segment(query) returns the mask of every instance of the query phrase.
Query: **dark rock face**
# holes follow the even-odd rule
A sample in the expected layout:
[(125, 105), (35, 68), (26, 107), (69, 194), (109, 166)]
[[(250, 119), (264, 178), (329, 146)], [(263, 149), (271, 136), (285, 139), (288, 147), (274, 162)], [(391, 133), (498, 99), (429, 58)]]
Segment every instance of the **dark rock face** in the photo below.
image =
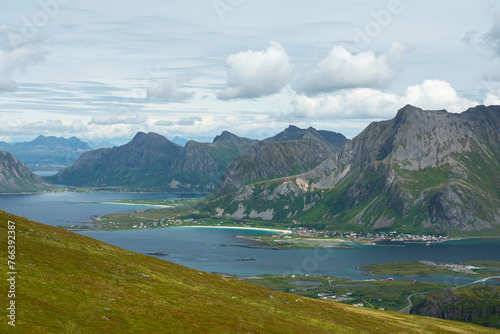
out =
[(23, 163), (8, 152), (0, 151), (0, 193), (30, 192), (37, 191), (49, 188), (49, 185), (44, 182), (41, 178), (36, 175)]
[(272, 137), (263, 140), (264, 143), (277, 142), (283, 142), (287, 141), (296, 140), (307, 133), (315, 136), (325, 142), (331, 145), (339, 148), (345, 145), (349, 140), (342, 134), (330, 131), (322, 130), (317, 130), (311, 127), (307, 129), (302, 129), (292, 125), (291, 125), (280, 133)]
[(180, 182), (188, 188), (203, 189), (204, 192), (212, 191), (220, 182), (224, 172), (234, 160), (237, 156), (257, 143), (257, 140), (239, 137), (231, 133), (224, 131), (221, 135), (216, 137), (213, 143), (201, 143), (194, 141), (189, 141), (179, 155), (172, 167), (171, 178)]
[[(280, 161), (260, 147), (245, 160), (238, 159), (228, 170), (216, 194), (221, 200), (214, 200), (214, 207), (219, 208), (218, 213), (230, 202), (223, 197), (231, 193), (231, 187), (221, 187), (230, 180), (233, 187), (240, 187), (235, 198), (230, 201), (233, 212), (239, 204), (249, 212), (256, 204), (261, 212), (282, 207), (274, 218), (318, 222), (334, 226), (341, 224), (355, 229), (360, 225), (376, 229), (396, 228), (413, 232), (466, 233), (471, 231), (488, 229), (500, 224), (500, 106), (472, 108), (460, 114), (454, 114), (443, 111), (426, 111), (409, 105), (399, 110), (394, 119), (370, 124), (363, 132), (347, 143), (337, 152), (327, 155), (317, 154), (317, 166), (304, 173), (276, 172), (265, 165), (265, 161), (273, 161), (272, 166), (280, 166)], [(266, 196), (285, 183), (290, 187), (292, 182), (301, 192), (277, 194), (272, 198)], [(289, 128), (280, 137), (287, 138), (298, 134), (297, 128)], [(244, 173), (232, 167), (245, 161)], [(285, 204), (303, 196), (302, 204), (297, 200), (293, 206)], [(261, 175), (267, 183), (255, 183)], [(255, 202), (260, 198), (267, 198), (268, 202)], [(319, 195), (320, 200), (315, 200), (314, 194)]]
[(500, 288), (493, 286), (479, 286), (471, 288), (466, 288), (462, 290), (445, 290), (431, 295), (425, 298), (420, 302), (412, 307), (410, 314), (420, 315), (437, 318), (474, 323), (493, 328), (500, 328)]
[(240, 138), (227, 132), (223, 133), (214, 143), (198, 143), (190, 140), (184, 148), (155, 133), (147, 134), (140, 132), (128, 144), (118, 147), (100, 149), (86, 152), (71, 166), (61, 171), (49, 179), (53, 183), (77, 186), (112, 187), (124, 187), (135, 190), (168, 191), (193, 191), (208, 192), (219, 182), (225, 169), (241, 152), (252, 145), (255, 141), (250, 139)]
[[(328, 141), (339, 136), (346, 138), (341, 135), (328, 132), (329, 140), (321, 135), (314, 129), (303, 130), (296, 127), (289, 127), (283, 132), (267, 140), (263, 141), (242, 153), (229, 167), (224, 174), (223, 180), (215, 192), (216, 196), (224, 195), (250, 182), (266, 180), (300, 174), (312, 169), (328, 158), (334, 156), (339, 150), (339, 146), (334, 146)], [(278, 141), (278, 139), (283, 139), (283, 141)], [(333, 142), (338, 143), (334, 139)]]
[(127, 186), (133, 189), (148, 188), (154, 188), (163, 182), (167, 182), (168, 168), (174, 161), (182, 148), (178, 145), (171, 142), (164, 137), (153, 133), (148, 134), (138, 133), (130, 143), (119, 147), (105, 148), (86, 152), (70, 167), (62, 170), (49, 179), (52, 183), (80, 186)]

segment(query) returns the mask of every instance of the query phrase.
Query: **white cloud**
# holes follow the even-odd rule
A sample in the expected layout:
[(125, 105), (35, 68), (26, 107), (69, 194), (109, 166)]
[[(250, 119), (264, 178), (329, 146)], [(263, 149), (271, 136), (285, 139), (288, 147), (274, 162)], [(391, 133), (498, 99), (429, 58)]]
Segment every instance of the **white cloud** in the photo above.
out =
[(293, 115), (306, 118), (327, 118), (337, 119), (360, 118), (366, 117), (373, 118), (388, 118), (393, 116), (396, 112), (395, 107), (399, 100), (399, 96), (392, 94), (384, 93), (380, 91), (368, 88), (360, 88), (347, 91), (343, 94), (332, 95), (330, 94), (322, 94), (315, 97), (309, 97), (305, 95), (297, 95), (292, 102), (294, 109)]
[(182, 102), (188, 100), (193, 97), (194, 93), (185, 91), (179, 87), (187, 81), (184, 78), (171, 76), (172, 77), (160, 78), (151, 78), (148, 83), (147, 94), (147, 98), (154, 98), (165, 101), (170, 102)]
[(117, 114), (105, 114), (103, 115), (96, 115), (92, 117), (90, 124), (104, 125), (127, 124), (141, 124), (146, 123), (148, 119), (146, 114), (137, 114), (133, 116), (124, 118), (120, 118)]
[(200, 117), (196, 117), (192, 116), (191, 117), (187, 117), (179, 119), (176, 123), (179, 125), (195, 125), (196, 122), (201, 122), (202, 119)]
[(277, 42), (271, 41), (268, 49), (264, 51), (249, 51), (232, 54), (226, 59), (227, 77), (226, 89), (218, 94), (218, 98), (223, 99), (256, 98), (271, 95), (277, 93), (286, 86), (292, 71), (292, 67), (289, 56), (281, 45)]
[(378, 56), (372, 51), (367, 51), (356, 54), (353, 54), (342, 46), (336, 44), (326, 58), (322, 60), (312, 72), (304, 75), (296, 85), (296, 90), (302, 93), (311, 94), (315, 94), (350, 88), (380, 88), (387, 87), (396, 76), (397, 76), (403, 56), (407, 49), (405, 45), (395, 41), (388, 52)]
[(12, 50), (0, 50), (0, 91), (7, 91), (12, 92), (18, 89), (18, 85), (12, 78), (13, 74), (18, 73), (22, 73), (31, 65), (35, 64), (43, 59), (47, 53), (39, 49), (32, 45), (24, 45)]
[(400, 99), (407, 104), (411, 104), (419, 107), (423, 109), (445, 109), (451, 112), (461, 112), (469, 108), (477, 105), (478, 103), (474, 101), (459, 97), (457, 91), (447, 82), (439, 80), (425, 80), (422, 84), (408, 87), (405, 94), (406, 95)]
[(294, 110), (290, 116), (304, 118), (319, 119), (378, 118), (391, 118), (396, 114), (397, 110), (407, 104), (411, 104), (424, 109), (445, 109), (451, 112), (461, 112), (478, 104), (477, 102), (460, 97), (455, 89), (447, 82), (436, 80), (425, 80), (422, 84), (411, 86), (407, 88), (404, 95), (390, 94), (377, 90), (366, 88), (359, 88), (345, 91), (338, 94), (323, 94), (313, 97), (309, 97), (302, 94), (295, 97), (292, 103)]
[(173, 126), (175, 123), (171, 121), (160, 120), (156, 122), (155, 121), (154, 125), (159, 126)]
[(46, 134), (50, 135), (59, 134), (73, 134), (86, 131), (87, 129), (80, 120), (67, 121), (57, 120), (47, 120), (43, 121), (27, 122), (18, 118), (13, 120), (3, 120), (0, 123), (0, 133), (16, 136), (23, 135), (35, 135)]
[(484, 104), (488, 106), (489, 105), (500, 105), (500, 97), (496, 95), (494, 95), (490, 93), (488, 93), (485, 99)]
[(500, 89), (495, 92), (489, 92), (487, 93), (484, 101), (484, 105), (488, 105), (486, 106), (493, 105), (500, 105)]

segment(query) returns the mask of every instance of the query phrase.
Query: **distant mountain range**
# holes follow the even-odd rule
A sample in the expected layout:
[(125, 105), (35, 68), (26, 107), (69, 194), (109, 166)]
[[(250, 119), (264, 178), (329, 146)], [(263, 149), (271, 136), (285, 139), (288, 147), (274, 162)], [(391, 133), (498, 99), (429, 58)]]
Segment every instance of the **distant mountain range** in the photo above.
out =
[[(335, 153), (331, 153), (317, 166), (299, 175), (288, 176), (278, 173), (277, 177), (270, 180), (266, 177), (272, 174), (272, 168), (266, 168), (264, 172), (255, 173), (262, 167), (240, 163), (240, 158), (229, 168), (214, 196), (204, 206), (215, 214), (237, 218), (258, 218), (278, 221), (307, 223), (323, 228), (351, 230), (381, 230), (396, 229), (410, 232), (469, 233), (489, 229), (500, 231), (500, 107), (476, 107), (459, 114), (452, 114), (445, 111), (427, 111), (411, 106), (405, 106), (393, 120), (372, 123), (360, 134)], [(307, 165), (311, 155), (302, 156), (294, 154), (289, 156), (291, 162), (295, 158)], [(233, 183), (235, 187), (224, 186)], [(264, 175), (260, 179), (254, 175)]]
[[(288, 175), (295, 170), (302, 171), (317, 165), (348, 140), (344, 136), (326, 131), (323, 135), (311, 128), (306, 130), (290, 127), (281, 134), (282, 137), (270, 138), (263, 141), (239, 137), (227, 131), (216, 137), (212, 143), (202, 143), (191, 140), (182, 147), (155, 133), (138, 133), (132, 141), (120, 147), (107, 148), (85, 152), (72, 166), (61, 171), (54, 176), (46, 179), (54, 183), (76, 186), (109, 187), (119, 187), (131, 190), (190, 192), (210, 192), (219, 184), (226, 170), (240, 154), (249, 151), (249, 153), (240, 157), (240, 162), (251, 157), (253, 152), (260, 152), (267, 147), (288, 148), (283, 153), (279, 168), (271, 176)], [(287, 157), (291, 154), (308, 150), (312, 154), (320, 155), (310, 159), (308, 166), (287, 166)], [(283, 138), (283, 142), (276, 141)]]
[(99, 149), (83, 153), (74, 164), (48, 179), (53, 183), (77, 186), (112, 187), (129, 190), (179, 192), (212, 192), (199, 208), (209, 214), (239, 219), (250, 218), (278, 221), (341, 230), (394, 230), (411, 233), (431, 232), (475, 235), (485, 230), (500, 232), (500, 106), (472, 108), (460, 114), (454, 114), (443, 111), (426, 111), (409, 105), (398, 111), (394, 119), (370, 124), (363, 132), (350, 141), (338, 133), (290, 127), (275, 136), (262, 140), (242, 138), (225, 131), (211, 143), (188, 142), (182, 147), (157, 134), (138, 133), (130, 143), (119, 147)]
[(161, 191), (184, 191), (209, 192), (217, 185), (225, 169), (241, 152), (253, 144), (255, 140), (238, 137), (227, 132), (216, 138), (213, 143), (200, 143), (193, 141), (189, 141), (184, 148), (162, 136), (154, 133), (147, 134), (140, 132), (127, 145), (111, 148), (107, 148), (86, 152), (70, 167), (59, 172), (54, 176), (47, 179), (53, 183), (80, 186), (107, 187), (120, 187), (132, 190)]
[(0, 193), (33, 192), (51, 188), (50, 186), (39, 177), (32, 172), (26, 165), (9, 153), (4, 151), (0, 151)]
[(34, 170), (37, 166), (69, 166), (84, 152), (93, 149), (89, 144), (75, 137), (68, 138), (68, 139), (57, 137), (41, 135), (32, 141), (28, 142), (12, 143), (0, 142), (0, 150), (7, 151), (23, 162)]
[(184, 146), (187, 144), (188, 140), (185, 139), (178, 136), (175, 136), (171, 141), (176, 144), (181, 145), (179, 146)]

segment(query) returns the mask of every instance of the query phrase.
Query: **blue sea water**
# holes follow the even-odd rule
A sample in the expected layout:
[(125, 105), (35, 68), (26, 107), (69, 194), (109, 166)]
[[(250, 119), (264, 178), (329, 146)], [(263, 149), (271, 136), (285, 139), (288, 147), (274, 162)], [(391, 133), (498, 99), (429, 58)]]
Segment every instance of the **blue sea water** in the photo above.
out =
[[(218, 272), (244, 276), (264, 274), (299, 274), (322, 275), (359, 280), (378, 278), (365, 275), (355, 267), (377, 263), (401, 261), (422, 260), (450, 262), (454, 263), (463, 261), (480, 260), (493, 260), (500, 261), (500, 239), (471, 239), (430, 245), (414, 244), (403, 247), (363, 246), (356, 245), (356, 249), (311, 249), (277, 250), (236, 247), (224, 247), (220, 244), (245, 244), (243, 240), (233, 237), (237, 235), (255, 235), (264, 233), (260, 231), (236, 229), (216, 229), (180, 227), (159, 229), (116, 231), (86, 231), (81, 234), (142, 254), (160, 252), (169, 254), (169, 256), (158, 256), (169, 261), (189, 267), (209, 272)], [(471, 279), (442, 275), (444, 276), (400, 278), (401, 279), (416, 279), (422, 281), (433, 281), (458, 285), (468, 283)], [(237, 261), (238, 258), (255, 258), (257, 261)]]
[(56, 226), (61, 225), (75, 225), (91, 221), (93, 217), (113, 213), (122, 213), (133, 212), (138, 210), (151, 209), (151, 206), (141, 206), (110, 203), (114, 201), (132, 199), (139, 200), (185, 198), (188, 197), (197, 197), (202, 196), (194, 194), (150, 193), (118, 193), (46, 193), (24, 194), (10, 194), (0, 195), (0, 210), (4, 210), (13, 214), (20, 215), (33, 220), (50, 225)]
[[(476, 260), (491, 260), (500, 261), (500, 239), (469, 239), (429, 245), (419, 244), (408, 244), (404, 247), (378, 246), (364, 246), (356, 245), (354, 249), (312, 249), (278, 250), (248, 248), (234, 246), (225, 248), (220, 244), (245, 245), (246, 241), (233, 237), (237, 235), (248, 236), (266, 233), (261, 231), (236, 229), (220, 229), (179, 227), (139, 230), (117, 231), (87, 231), (79, 233), (141, 254), (160, 252), (170, 254), (159, 258), (199, 270), (245, 276), (264, 274), (299, 274), (322, 275), (360, 280), (380, 277), (366, 276), (355, 267), (384, 262), (423, 260), (449, 262), (453, 263)], [(42, 193), (44, 194), (0, 195), (0, 209), (51, 225), (72, 225), (91, 220), (93, 216), (117, 212), (129, 212), (150, 207), (109, 204), (108, 202), (124, 199), (160, 199), (201, 196), (200, 195), (136, 193)], [(432, 276), (428, 277), (397, 278), (401, 279), (417, 279), (421, 281), (434, 281), (457, 285), (470, 282), (471, 279), (448, 276)], [(240, 258), (255, 258), (257, 261), (236, 261)]]

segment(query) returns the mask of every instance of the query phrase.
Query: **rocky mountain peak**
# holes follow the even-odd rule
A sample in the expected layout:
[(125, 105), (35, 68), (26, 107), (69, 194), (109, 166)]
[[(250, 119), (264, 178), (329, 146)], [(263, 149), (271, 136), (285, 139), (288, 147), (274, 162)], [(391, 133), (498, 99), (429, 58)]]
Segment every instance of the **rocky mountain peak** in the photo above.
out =
[[(241, 216), (240, 206), (246, 210), (244, 214), (274, 210), (274, 215), (269, 219), (299, 220), (317, 223), (319, 218), (325, 225), (339, 226), (346, 224), (369, 226), (374, 229), (399, 228), (403, 230), (434, 231), (453, 233), (498, 228), (500, 224), (500, 181), (498, 170), (500, 163), (500, 106), (478, 106), (460, 114), (439, 110), (424, 110), (407, 104), (392, 120), (375, 122), (333, 154), (329, 156), (318, 154), (317, 166), (303, 173), (293, 165), (294, 160), (303, 160), (314, 152), (313, 145), (321, 141), (310, 140), (316, 135), (314, 129), (302, 130), (302, 139), (268, 142), (240, 156), (226, 172), (223, 182), (216, 193), (218, 208), (224, 209), (225, 214), (236, 212)], [(294, 158), (278, 160), (280, 152), (290, 152), (285, 156)], [(284, 138), (285, 131), (273, 138)], [(276, 166), (288, 167), (277, 171)]]
[(26, 165), (16, 158), (10, 153), (4, 151), (0, 151), (0, 193), (13, 192), (31, 192), (49, 188), (49, 186), (39, 177), (32, 172)]
[(53, 146), (73, 147), (77, 147), (83, 150), (90, 150), (91, 148), (89, 144), (85, 142), (74, 136), (68, 139), (60, 137), (50, 136), (39, 135), (36, 139), (28, 143), (21, 143), (17, 144), (26, 146), (28, 144), (38, 145)]
[(214, 138), (213, 143), (215, 143), (221, 141), (226, 141), (238, 139), (239, 137), (235, 135), (228, 131), (223, 131), (222, 133)]
[(404, 117), (410, 115), (414, 113), (418, 113), (423, 112), (423, 109), (419, 108), (409, 104), (408, 104), (402, 108), (397, 112), (396, 119)]
[(127, 144), (125, 146), (137, 147), (150, 146), (163, 145), (180, 146), (172, 142), (165, 137), (159, 134), (152, 132), (147, 133), (142, 132), (138, 132), (131, 141)]

